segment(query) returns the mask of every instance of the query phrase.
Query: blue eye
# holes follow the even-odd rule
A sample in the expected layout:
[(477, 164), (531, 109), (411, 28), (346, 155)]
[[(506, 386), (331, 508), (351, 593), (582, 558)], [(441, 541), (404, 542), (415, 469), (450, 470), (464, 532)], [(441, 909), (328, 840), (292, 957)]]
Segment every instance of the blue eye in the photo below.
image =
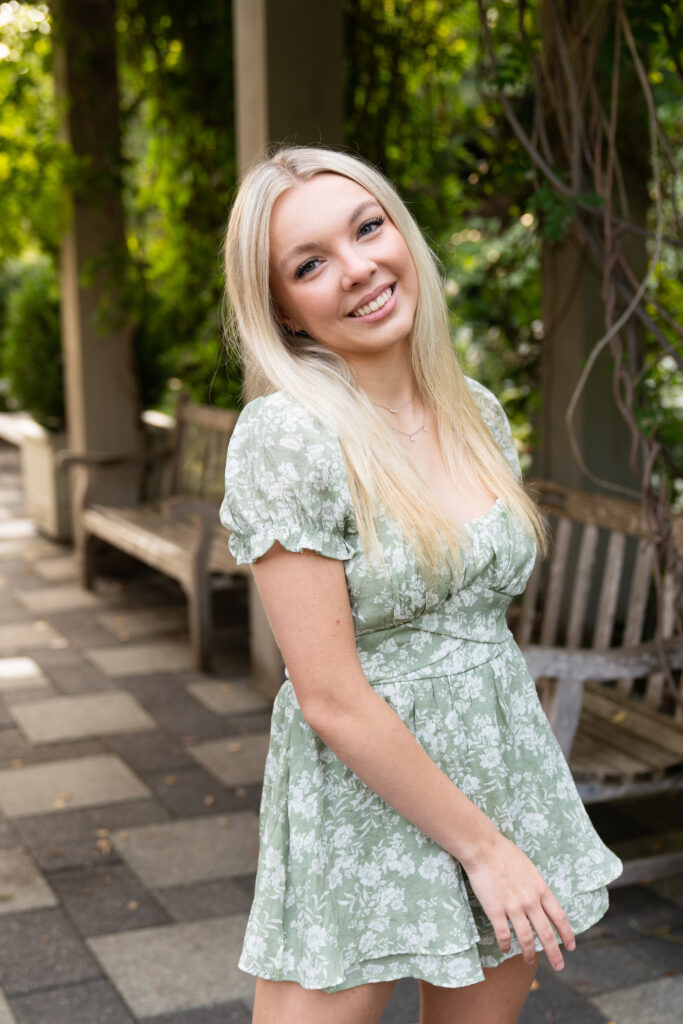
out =
[(318, 261), (316, 258), (312, 258), (305, 261), (295, 270), (295, 279), (298, 279), (316, 268)]
[(380, 216), (377, 216), (363, 223), (360, 227), (358, 232), (361, 237), (371, 233), (384, 223), (384, 217)]

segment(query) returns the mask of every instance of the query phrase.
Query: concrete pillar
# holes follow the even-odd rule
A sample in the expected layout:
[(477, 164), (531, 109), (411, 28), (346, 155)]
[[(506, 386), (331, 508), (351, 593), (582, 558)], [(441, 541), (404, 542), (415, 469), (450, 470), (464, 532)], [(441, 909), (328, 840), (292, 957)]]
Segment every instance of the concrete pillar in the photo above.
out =
[(333, 146), (343, 143), (342, 14), (341, 0), (327, 0), (323, 3), (313, 3), (308, 0), (233, 0), (237, 139), (238, 164), (241, 172), (261, 153), (267, 144), (286, 141), (298, 144), (321, 143)]
[[(139, 400), (132, 348), (132, 332), (121, 297), (121, 278), (127, 263), (121, 190), (121, 166), (119, 128), (119, 104), (115, 40), (115, 0), (59, 0), (55, 3), (56, 85), (62, 108), (61, 133), (76, 155), (88, 162), (72, 192), (73, 210), (70, 226), (63, 240), (60, 257), (62, 321), (69, 448), (87, 452), (134, 452), (139, 450)], [(126, 468), (102, 472), (96, 487), (97, 499), (122, 505), (135, 498), (136, 473)]]

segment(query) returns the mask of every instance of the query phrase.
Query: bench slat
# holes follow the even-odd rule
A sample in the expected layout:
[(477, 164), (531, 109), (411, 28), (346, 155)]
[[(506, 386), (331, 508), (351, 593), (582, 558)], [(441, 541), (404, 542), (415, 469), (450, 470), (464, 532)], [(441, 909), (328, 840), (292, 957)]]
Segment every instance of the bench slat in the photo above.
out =
[(621, 779), (645, 780), (657, 773), (652, 767), (638, 758), (606, 745), (601, 738), (592, 737), (584, 731), (578, 730), (570, 761), (570, 767), (574, 767), (585, 775), (590, 775), (598, 779), (614, 781)]
[(587, 683), (584, 688), (584, 707), (598, 716), (611, 721), (614, 717), (618, 717), (620, 727), (639, 736), (648, 739), (664, 748), (683, 760), (683, 732), (673, 720), (655, 712), (646, 705), (634, 706), (634, 702), (613, 691), (607, 691), (605, 687), (595, 684)]
[(593, 639), (593, 646), (597, 649), (604, 649), (609, 646), (614, 628), (617, 601), (621, 579), (626, 541), (626, 535), (619, 531), (613, 531), (609, 537), (607, 548), (604, 575), (598, 601), (598, 611)]
[[(642, 637), (647, 599), (651, 581), (653, 554), (652, 544), (648, 540), (642, 539), (638, 542), (636, 559), (629, 596), (623, 640), (624, 646), (639, 643)], [(630, 693), (633, 685), (633, 677), (624, 677), (618, 681), (618, 688), (621, 693), (626, 694)]]
[(573, 648), (581, 645), (584, 619), (592, 581), (592, 570), (595, 560), (598, 537), (598, 528), (593, 524), (588, 524), (583, 529), (581, 538), (574, 586), (570, 609), (566, 642), (568, 647)]
[(679, 756), (667, 750), (652, 740), (621, 728), (619, 723), (595, 714), (586, 708), (582, 715), (579, 729), (580, 733), (631, 756), (653, 770), (662, 770), (670, 768), (680, 762)]
[(557, 523), (554, 546), (550, 568), (541, 632), (540, 644), (550, 646), (556, 643), (556, 637), (562, 598), (565, 591), (569, 548), (569, 544), (571, 537), (571, 524), (568, 519), (560, 518)]

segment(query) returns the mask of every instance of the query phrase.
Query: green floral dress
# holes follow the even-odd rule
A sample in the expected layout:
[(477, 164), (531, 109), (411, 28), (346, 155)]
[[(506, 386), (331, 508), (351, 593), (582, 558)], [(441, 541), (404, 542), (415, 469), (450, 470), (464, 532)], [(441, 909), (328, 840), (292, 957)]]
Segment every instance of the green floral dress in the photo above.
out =
[[(336, 435), (284, 392), (275, 392), (245, 405), (229, 444), (221, 520), (232, 532), (228, 544), (238, 563), (253, 562), (277, 540), (290, 551), (310, 549), (344, 563), (359, 660), (369, 683), (392, 706), (434, 761), (534, 862), (564, 908), (577, 934), (597, 921), (607, 909), (606, 884), (621, 873), (621, 863), (595, 833), (538, 700), (531, 676), (506, 624), (506, 610), (513, 596), (522, 593), (535, 561), (535, 543), (501, 500), (465, 526), (471, 543), (464, 555), (464, 576), (456, 587), (448, 561), (434, 589), (427, 588), (416, 566), (414, 553), (383, 509), (379, 525), (386, 562), (385, 575), (367, 562), (359, 542), (341, 449)], [(331, 992), (368, 982), (414, 977), (451, 988), (483, 981), (482, 970), (520, 952), (517, 943), (504, 955), (458, 861), (373, 793), (319, 738), (303, 719), (288, 673), (274, 703), (260, 817), (260, 851), (255, 894), (240, 961), (241, 969), (267, 979), (298, 981), (303, 987)], [(483, 417), (518, 478), (521, 473), (506, 414), (493, 394), (474, 380), (466, 378)]]

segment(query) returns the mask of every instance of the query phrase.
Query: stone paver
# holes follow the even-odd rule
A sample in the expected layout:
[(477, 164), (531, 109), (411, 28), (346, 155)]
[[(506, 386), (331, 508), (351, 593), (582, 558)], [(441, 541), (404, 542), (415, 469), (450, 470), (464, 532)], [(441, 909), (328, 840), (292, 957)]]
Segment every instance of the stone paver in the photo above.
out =
[(72, 581), (77, 577), (78, 569), (74, 555), (67, 555), (65, 556), (59, 556), (37, 561), (34, 566), (34, 570), (41, 578), (50, 583), (63, 583)]
[(213, 682), (205, 681), (191, 683), (187, 685), (187, 690), (210, 710), (222, 715), (228, 715), (268, 709), (270, 705), (268, 700), (256, 691), (250, 684), (248, 679), (236, 681)]
[(62, 640), (61, 634), (46, 622), (42, 620), (35, 620), (30, 622), (19, 622), (0, 626), (0, 650), (5, 655), (41, 647), (50, 647)]
[(27, 563), (32, 563), (40, 559), (44, 559), (58, 554), (60, 550), (57, 546), (41, 537), (33, 536), (28, 539), (18, 538), (0, 540), (0, 561), (13, 560), (20, 558)]
[(188, 752), (193, 757), (226, 786), (239, 786), (262, 781), (269, 740), (268, 734), (257, 734), (252, 736), (235, 737), (204, 742), (192, 747)]
[(189, 645), (166, 642), (138, 644), (86, 650), (84, 655), (101, 671), (113, 678), (151, 673), (167, 672), (171, 673), (189, 671), (192, 667)]
[(90, 592), (75, 584), (71, 585), (52, 586), (36, 589), (16, 591), (16, 596), (23, 606), (33, 613), (40, 615), (45, 615), (54, 612), (60, 612), (101, 607), (103, 599), (96, 594)]
[(593, 998), (591, 1002), (599, 1011), (618, 1024), (680, 1024), (683, 1017), (683, 976), (678, 975), (607, 993)]
[(169, 925), (88, 939), (88, 945), (129, 1006), (138, 1017), (146, 1017), (231, 1000), (252, 1000), (254, 979), (238, 970), (235, 960), (237, 951), (241, 944), (246, 923), (246, 915), (231, 915), (204, 921)]
[(113, 755), (101, 755), (66, 760), (0, 771), (0, 809), (10, 818), (49, 812), (57, 813), (65, 807), (74, 808), (150, 796), (150, 791), (130, 770), (121, 759)]
[[(195, 671), (186, 640), (187, 606), (178, 587), (135, 564), (99, 576), (95, 596), (79, 591), (73, 551), (36, 535), (21, 517), (17, 454), (0, 442), (0, 521), (11, 535), (0, 539), (0, 849), (0, 1024), (249, 1024), (253, 979), (236, 968), (255, 880), (260, 785), (267, 745), (269, 704), (250, 687), (244, 595), (217, 592), (214, 675)], [(519, 1024), (681, 1024), (683, 961), (683, 876), (613, 891), (608, 916), (581, 938), (559, 975), (542, 965)], [(641, 835), (621, 825), (660, 820), (670, 828), (673, 800), (655, 808), (651, 800), (629, 810), (625, 801), (598, 817), (608, 835)], [(417, 1024), (418, 982), (406, 978), (397, 985), (380, 1024)], [(678, 800), (678, 827), (683, 827), (683, 800)]]
[(581, 936), (577, 936), (577, 949), (565, 958), (565, 966), (562, 981), (583, 995), (590, 995), (623, 986), (651, 980), (661, 974), (660, 970), (637, 956), (627, 948), (623, 949), (618, 961), (614, 961), (614, 948), (612, 944), (582, 943)]
[(38, 744), (70, 739), (149, 730), (157, 727), (155, 721), (129, 693), (121, 691), (108, 692), (81, 696), (66, 696), (43, 700), (37, 700), (18, 706), (11, 706), (12, 713), (27, 737), (34, 743)]
[(10, 1004), (14, 995), (72, 984), (101, 976), (101, 969), (82, 941), (64, 912), (58, 908), (46, 908), (4, 916), (0, 930), (0, 984)]
[(122, 857), (145, 884), (152, 887), (165, 887), (246, 874), (256, 871), (258, 839), (258, 815), (252, 811), (241, 811), (230, 814), (190, 820), (176, 821), (115, 832), (111, 839)]
[(2, 992), (0, 990), (0, 1024), (18, 1024), (18, 1023), (7, 1002)]
[(109, 863), (55, 872), (52, 878), (52, 884), (55, 892), (66, 908), (72, 920), (82, 935), (91, 936), (165, 924), (170, 918), (160, 907), (155, 899), (127, 869), (123, 864)]
[(249, 913), (253, 898), (255, 874), (245, 876), (238, 876), (156, 889), (155, 894), (157, 900), (165, 909), (173, 920), (178, 922), (197, 920), (237, 913)]
[(48, 685), (48, 679), (34, 659), (26, 657), (12, 657), (10, 658), (0, 658), (0, 692), (6, 691), (40, 689)]
[(152, 1018), (147, 1019), (146, 1024), (250, 1024), (252, 1016), (245, 1004), (239, 1001), (231, 1001), (212, 1006), (208, 1006), (169, 1014), (156, 1015)]
[(131, 1016), (111, 984), (105, 979), (94, 979), (58, 988), (33, 992), (12, 999), (17, 1024), (135, 1024), (135, 1018)]
[(36, 536), (36, 529), (34, 525), (31, 521), (24, 518), (10, 518), (0, 522), (0, 540), (4, 541), (9, 540), (22, 539)]
[(32, 858), (20, 847), (0, 850), (0, 915), (52, 906), (58, 902), (53, 891), (38, 869)]
[(105, 612), (97, 616), (97, 621), (122, 641), (135, 640), (152, 636), (183, 633), (187, 630), (187, 610), (179, 607), (160, 607), (162, 608), (127, 609), (114, 612)]
[(656, 893), (665, 899), (674, 903), (683, 908), (683, 875), (667, 879), (660, 879), (651, 886), (652, 891)]

